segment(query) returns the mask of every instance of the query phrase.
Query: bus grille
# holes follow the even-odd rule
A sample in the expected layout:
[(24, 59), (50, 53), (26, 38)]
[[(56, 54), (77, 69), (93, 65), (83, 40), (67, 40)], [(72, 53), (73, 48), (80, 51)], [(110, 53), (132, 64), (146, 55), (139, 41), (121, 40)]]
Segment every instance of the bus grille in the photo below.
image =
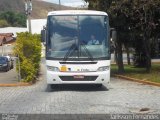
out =
[(98, 76), (84, 76), (84, 78), (74, 78), (74, 76), (59, 76), (62, 81), (95, 81), (96, 80)]

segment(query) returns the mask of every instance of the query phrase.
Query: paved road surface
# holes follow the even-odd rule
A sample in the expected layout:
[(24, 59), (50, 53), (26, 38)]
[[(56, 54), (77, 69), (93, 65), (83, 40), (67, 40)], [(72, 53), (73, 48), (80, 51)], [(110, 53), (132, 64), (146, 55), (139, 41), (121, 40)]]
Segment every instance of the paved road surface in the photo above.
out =
[(60, 86), (52, 90), (47, 86), (45, 79), (44, 64), (42, 67), (42, 74), (39, 81), (35, 85), (26, 87), (0, 87), (0, 113), (32, 113), (32, 114), (36, 113), (40, 113), (51, 114), (49, 113), (58, 114), (73, 114), (75, 113), (80, 114), (84, 113), (85, 114), (116, 113), (134, 113), (138, 112), (142, 108), (149, 108), (151, 113), (160, 113), (160, 88), (158, 87), (151, 86), (118, 79), (111, 78), (111, 84), (107, 89), (105, 84), (102, 88), (95, 88), (95, 86), (78, 86), (66, 85)]

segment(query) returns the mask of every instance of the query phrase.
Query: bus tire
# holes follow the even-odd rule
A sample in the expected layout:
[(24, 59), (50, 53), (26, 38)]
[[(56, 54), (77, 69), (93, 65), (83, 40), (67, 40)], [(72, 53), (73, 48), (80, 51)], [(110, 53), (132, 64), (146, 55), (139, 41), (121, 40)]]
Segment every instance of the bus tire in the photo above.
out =
[(55, 89), (56, 87), (57, 89), (57, 85), (55, 84), (48, 84), (48, 88), (51, 90)]
[(96, 84), (96, 87), (101, 88), (102, 86), (102, 84)]
[(55, 85), (53, 84), (51, 84), (50, 87), (51, 89), (55, 89)]

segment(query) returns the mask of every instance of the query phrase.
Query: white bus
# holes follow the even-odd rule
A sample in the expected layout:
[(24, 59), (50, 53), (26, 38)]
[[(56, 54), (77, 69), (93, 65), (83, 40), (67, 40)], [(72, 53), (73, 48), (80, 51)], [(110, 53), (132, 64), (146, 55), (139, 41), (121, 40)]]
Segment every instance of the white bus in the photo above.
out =
[(110, 83), (110, 53), (109, 22), (108, 15), (104, 12), (99, 11), (81, 10), (66, 10), (64, 11), (54, 11), (48, 13), (47, 22), (46, 28), (42, 32), (42, 39), (46, 46), (46, 64), (47, 84), (51, 85), (58, 84), (95, 84), (98, 86), (102, 86), (103, 83)]

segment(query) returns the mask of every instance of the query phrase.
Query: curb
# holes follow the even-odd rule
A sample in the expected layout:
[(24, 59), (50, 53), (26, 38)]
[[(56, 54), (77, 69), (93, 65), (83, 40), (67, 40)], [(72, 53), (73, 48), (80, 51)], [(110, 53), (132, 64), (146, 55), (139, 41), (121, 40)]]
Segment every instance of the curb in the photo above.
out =
[(116, 75), (116, 74), (112, 76), (120, 78), (127, 80), (141, 83), (149, 85), (157, 86), (160, 87), (160, 83), (153, 82), (149, 81), (143, 80), (132, 78), (126, 76), (120, 75)]
[(8, 83), (0, 84), (0, 87), (13, 87), (26, 86), (31, 86), (33, 84), (29, 83), (25, 83), (21, 82), (21, 83), (7, 84)]

